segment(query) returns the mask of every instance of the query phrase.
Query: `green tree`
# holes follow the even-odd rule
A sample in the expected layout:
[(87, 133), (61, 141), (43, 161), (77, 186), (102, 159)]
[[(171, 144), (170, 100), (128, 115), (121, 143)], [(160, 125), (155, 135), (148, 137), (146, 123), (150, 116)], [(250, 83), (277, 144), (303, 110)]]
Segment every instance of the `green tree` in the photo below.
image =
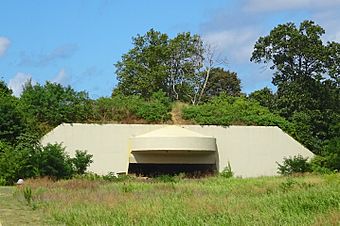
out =
[(5, 82), (1, 80), (0, 81), (0, 96), (8, 95), (12, 95), (12, 90), (8, 88)]
[(65, 122), (84, 122), (91, 115), (90, 100), (86, 92), (77, 92), (70, 87), (71, 86), (65, 87), (59, 84), (47, 82), (44, 86), (37, 84), (35, 85), (27, 84), (24, 89), (20, 99), (20, 104), (22, 111), (26, 113), (28, 118), (35, 118), (40, 123), (49, 127), (53, 127)]
[(12, 92), (3, 81), (0, 81), (0, 140), (11, 143), (15, 143), (17, 138), (26, 131), (27, 128), (24, 116), (18, 107), (18, 99), (12, 96)]
[(210, 72), (210, 76), (205, 89), (204, 92), (202, 100), (203, 99), (211, 99), (212, 97), (220, 95), (222, 93), (224, 93), (231, 96), (240, 96), (241, 94), (241, 82), (239, 78), (237, 77), (237, 73), (229, 71), (226, 71), (222, 68), (213, 68)]
[(337, 43), (333, 43), (323, 44), (321, 37), (325, 32), (323, 28), (311, 21), (303, 21), (298, 28), (292, 23), (279, 25), (272, 30), (268, 36), (260, 37), (256, 43), (250, 60), (259, 63), (271, 64), (271, 69), (275, 70), (273, 80), (273, 84), (278, 87), (277, 96), (277, 106), (283, 116), (290, 118), (295, 111), (303, 111), (307, 109), (319, 109), (323, 107), (339, 110), (338, 104), (339, 96), (339, 92), (337, 91), (335, 82), (338, 78), (339, 74), (339, 70), (338, 66), (334, 66), (334, 63), (339, 61), (339, 52)]
[(339, 124), (340, 105), (339, 72), (339, 65), (340, 59), (339, 44), (335, 42), (324, 44), (321, 38), (325, 31), (323, 28), (311, 21), (303, 21), (298, 28), (292, 23), (279, 25), (272, 30), (268, 36), (260, 37), (256, 43), (252, 54), (251, 61), (269, 64), (274, 71), (273, 84), (278, 87), (275, 100), (275, 109), (284, 117), (295, 123), (297, 131), (296, 138), (313, 151), (318, 154), (322, 152), (324, 145), (330, 140), (334, 139), (335, 135), (334, 125)]
[(115, 64), (117, 77), (119, 82), (117, 87), (113, 93), (120, 93), (126, 95), (139, 95), (145, 98), (150, 98), (153, 93), (160, 90), (166, 93), (168, 97), (174, 100), (182, 100), (186, 101), (194, 99), (197, 96), (198, 90), (203, 78), (200, 77), (199, 71), (202, 67), (203, 57), (203, 43), (198, 35), (192, 35), (188, 32), (178, 34), (175, 38), (171, 39), (166, 35), (152, 29), (142, 36), (140, 34), (133, 38), (133, 48), (123, 55), (121, 60)]
[(255, 100), (259, 102), (262, 106), (269, 108), (271, 110), (275, 109), (274, 108), (275, 102), (275, 95), (272, 91), (272, 90), (267, 87), (264, 88), (259, 90), (257, 90), (249, 94), (249, 99)]
[(76, 152), (75, 157), (71, 160), (74, 166), (76, 174), (84, 174), (87, 168), (93, 161), (92, 159), (93, 155), (91, 154), (89, 154), (85, 151), (76, 150)]
[(37, 157), (38, 161), (38, 165), (39, 173), (40, 176), (46, 176), (56, 178), (56, 179), (69, 178), (74, 174), (73, 165), (71, 158), (65, 153), (65, 148), (60, 145), (62, 144), (49, 144), (46, 146), (41, 148), (41, 150)]

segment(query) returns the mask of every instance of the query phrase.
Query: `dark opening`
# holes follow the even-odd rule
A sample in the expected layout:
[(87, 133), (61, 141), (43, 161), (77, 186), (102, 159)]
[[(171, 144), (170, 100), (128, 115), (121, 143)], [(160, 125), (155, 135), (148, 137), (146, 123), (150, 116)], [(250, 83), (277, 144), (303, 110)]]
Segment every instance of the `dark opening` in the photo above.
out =
[(129, 166), (128, 173), (131, 174), (136, 174), (137, 176), (154, 177), (162, 175), (177, 175), (180, 173), (185, 173), (186, 176), (193, 177), (199, 177), (214, 174), (216, 171), (216, 165), (214, 164), (160, 164), (138, 163), (130, 163)]

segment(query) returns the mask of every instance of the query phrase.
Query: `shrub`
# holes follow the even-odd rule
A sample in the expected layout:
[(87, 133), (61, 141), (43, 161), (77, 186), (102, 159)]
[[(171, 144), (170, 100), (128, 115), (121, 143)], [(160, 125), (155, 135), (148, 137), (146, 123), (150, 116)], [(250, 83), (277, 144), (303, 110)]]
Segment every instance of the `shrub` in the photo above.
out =
[(227, 165), (219, 175), (222, 177), (226, 178), (230, 178), (233, 177), (234, 173), (232, 171), (231, 166), (229, 160)]
[(130, 118), (136, 115), (137, 108), (145, 102), (137, 96), (130, 96), (116, 95), (111, 98), (103, 98), (105, 97), (100, 98), (94, 102), (94, 120), (97, 121), (107, 122), (112, 121), (126, 121)]
[(38, 156), (39, 162), (39, 166), (40, 176), (48, 176), (57, 179), (68, 178), (72, 177), (73, 173), (74, 173), (72, 164), (72, 160), (70, 158), (65, 152), (65, 148), (60, 145), (62, 144), (48, 144), (47, 146), (43, 147), (41, 153), (40, 151), (40, 156)]
[(29, 205), (30, 207), (32, 200), (32, 191), (31, 187), (24, 187), (23, 192), (24, 197), (27, 203), (27, 205)]
[(294, 133), (294, 129), (293, 124), (290, 123), (283, 118), (269, 111), (268, 108), (262, 106), (256, 101), (247, 100), (246, 98), (242, 97), (232, 97), (224, 95), (221, 95), (214, 98), (208, 102), (204, 104), (196, 106), (189, 106), (183, 109), (182, 115), (184, 119), (191, 120), (199, 124), (222, 125), (250, 125), (273, 126), (278, 126), (284, 130), (289, 133)]
[(136, 115), (141, 118), (146, 120), (148, 122), (164, 122), (170, 119), (171, 117), (170, 113), (171, 109), (171, 104), (170, 99), (166, 96), (167, 95), (163, 92), (160, 91), (153, 94), (148, 102), (144, 102), (137, 110)]
[(74, 166), (76, 174), (84, 174), (87, 168), (93, 161), (92, 159), (93, 155), (89, 154), (85, 151), (76, 150), (76, 153), (74, 158), (72, 158), (72, 162)]
[(331, 170), (325, 166), (329, 165), (327, 164), (327, 160), (326, 158), (322, 156), (316, 155), (311, 161), (311, 168), (313, 172), (323, 174), (328, 174), (332, 173), (332, 170)]
[(311, 166), (309, 162), (308, 163), (308, 158), (304, 158), (303, 156), (299, 155), (291, 157), (287, 158), (284, 158), (283, 164), (277, 163), (278, 165), (278, 173), (282, 175), (290, 175), (296, 173), (301, 173), (310, 172), (311, 170)]
[(32, 156), (29, 150), (25, 148), (23, 149), (19, 149), (4, 143), (0, 141), (0, 177), (6, 182), (4, 183), (9, 185), (14, 183), (19, 178), (32, 177), (35, 173), (33, 169), (34, 163), (32, 160)]
[(113, 121), (126, 122), (130, 123), (137, 119), (142, 119), (148, 122), (164, 122), (170, 119), (171, 104), (170, 99), (166, 96), (164, 92), (160, 91), (153, 94), (149, 100), (145, 100), (137, 96), (125, 96), (120, 94), (116, 94), (111, 98), (100, 98), (94, 102), (94, 120), (98, 121), (106, 122)]

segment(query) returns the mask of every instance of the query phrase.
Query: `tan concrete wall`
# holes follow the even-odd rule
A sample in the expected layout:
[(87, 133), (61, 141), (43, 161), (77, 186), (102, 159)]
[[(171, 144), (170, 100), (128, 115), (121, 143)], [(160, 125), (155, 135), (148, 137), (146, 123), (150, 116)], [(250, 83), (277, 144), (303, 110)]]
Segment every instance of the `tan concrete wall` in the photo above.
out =
[[(198, 133), (216, 138), (218, 153), (216, 158), (219, 170), (222, 171), (229, 161), (236, 176), (248, 177), (272, 175), (276, 175), (277, 170), (277, 166), (276, 162), (281, 162), (283, 158), (299, 154), (305, 157), (313, 157), (312, 153), (277, 127), (237, 126), (224, 127), (218, 126), (207, 126), (189, 125), (183, 127)], [(163, 125), (148, 125), (100, 124), (62, 124), (44, 137), (41, 142), (44, 145), (48, 143), (62, 142), (68, 152), (73, 156), (76, 149), (85, 150), (94, 155), (93, 162), (88, 170), (101, 174), (105, 174), (111, 171), (117, 172), (127, 172), (129, 160), (134, 161), (135, 157), (130, 154), (131, 145), (129, 141), (129, 137), (140, 135), (165, 126)], [(161, 158), (159, 153), (157, 156), (149, 157), (154, 159)], [(185, 157), (186, 161), (190, 161), (190, 157)], [(207, 160), (211, 163), (211, 156)], [(197, 161), (194, 157), (192, 160)]]

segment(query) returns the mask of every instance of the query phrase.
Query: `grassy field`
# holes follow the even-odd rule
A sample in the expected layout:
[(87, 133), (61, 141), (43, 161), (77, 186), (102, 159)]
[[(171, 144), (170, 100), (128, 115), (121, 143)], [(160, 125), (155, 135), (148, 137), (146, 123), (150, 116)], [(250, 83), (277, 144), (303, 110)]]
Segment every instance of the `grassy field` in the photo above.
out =
[[(46, 179), (33, 180), (27, 181), (23, 187), (0, 187), (0, 225), (133, 225), (340, 225), (340, 173), (322, 176), (314, 175), (291, 177), (268, 177), (248, 179), (213, 177), (198, 179), (179, 179), (170, 181), (130, 179), (118, 182), (110, 182), (99, 180), (94, 181), (79, 179), (53, 182)], [(28, 205), (29, 193), (30, 189), (32, 193), (32, 201)], [(24, 190), (26, 190), (26, 200), (24, 196)]]

